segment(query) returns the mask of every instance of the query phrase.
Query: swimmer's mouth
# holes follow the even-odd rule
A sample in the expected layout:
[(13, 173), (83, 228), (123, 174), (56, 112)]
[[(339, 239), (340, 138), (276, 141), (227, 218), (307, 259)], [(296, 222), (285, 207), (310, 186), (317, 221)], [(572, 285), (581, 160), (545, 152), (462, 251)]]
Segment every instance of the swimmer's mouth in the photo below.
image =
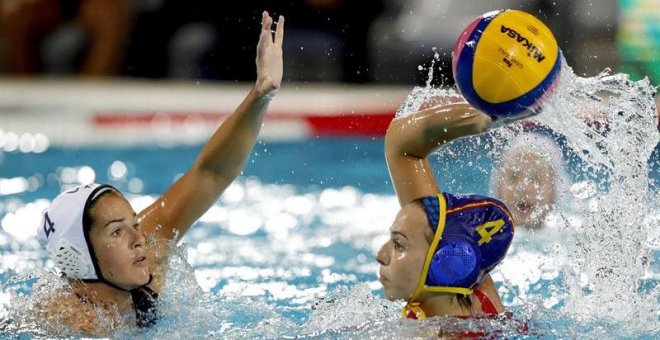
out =
[(139, 266), (143, 266), (148, 265), (148, 261), (146, 257), (147, 256), (139, 256), (134, 262), (135, 264)]
[(518, 210), (519, 211), (523, 213), (527, 213), (531, 211), (532, 207), (531, 205), (525, 202), (518, 202), (517, 204), (516, 202), (516, 207)]

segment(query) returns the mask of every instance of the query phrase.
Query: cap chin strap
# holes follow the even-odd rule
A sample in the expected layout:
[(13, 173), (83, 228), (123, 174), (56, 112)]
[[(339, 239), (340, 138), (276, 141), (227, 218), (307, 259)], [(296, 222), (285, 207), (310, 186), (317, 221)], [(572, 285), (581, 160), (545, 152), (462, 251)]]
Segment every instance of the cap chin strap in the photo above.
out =
[(420, 303), (418, 302), (410, 302), (410, 301), (403, 307), (402, 312), (402, 317), (407, 319), (420, 320), (424, 320), (426, 319), (426, 315), (422, 308), (420, 307)]
[(422, 293), (451, 293), (467, 295), (472, 294), (473, 290), (468, 288), (441, 286), (430, 286), (426, 285), (426, 281), (431, 261), (442, 238), (445, 226), (446, 218), (446, 201), (443, 194), (438, 193), (439, 210), (439, 215), (438, 223), (434, 237), (426, 257), (421, 275), (416, 287), (411, 297), (401, 311), (404, 318), (423, 320), (427, 317), (419, 304), (418, 300)]
[[(97, 276), (99, 276), (99, 279), (86, 279), (82, 280), (83, 282), (90, 283), (102, 283), (110, 286), (121, 291), (128, 292), (132, 291), (134, 289), (126, 289), (119, 286), (102, 277), (99, 272), (98, 274), (97, 272)], [(149, 276), (149, 281), (140, 287), (143, 287), (148, 285), (152, 282), (153, 278), (153, 277), (150, 273)]]

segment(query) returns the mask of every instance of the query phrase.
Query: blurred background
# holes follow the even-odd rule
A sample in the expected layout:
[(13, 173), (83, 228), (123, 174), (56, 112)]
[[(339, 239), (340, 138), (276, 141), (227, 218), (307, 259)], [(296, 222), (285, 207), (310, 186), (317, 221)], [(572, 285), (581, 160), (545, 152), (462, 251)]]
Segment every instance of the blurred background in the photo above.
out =
[(655, 84), (660, 83), (660, 0), (527, 0), (523, 1), (377, 0), (322, 0), (256, 1), (235, 2), (230, 6), (221, 1), (127, 0), (0, 0), (0, 72), (7, 76), (79, 76), (242, 81), (254, 80), (253, 61), (261, 11), (267, 8), (273, 15), (285, 14), (287, 21), (285, 48), (285, 76), (287, 81), (424, 85), (435, 53), (439, 61), (434, 63), (434, 83), (452, 84), (449, 64), (455, 40), (464, 27), (478, 15), (499, 8), (519, 8), (539, 16), (554, 32), (567, 60), (578, 75), (594, 75), (606, 68), (629, 73), (637, 79), (648, 75)]
[[(48, 261), (35, 236), (43, 212), (52, 198), (70, 186), (95, 182), (112, 184), (127, 194), (137, 211), (147, 206), (193, 163), (202, 144), (245, 97), (256, 76), (254, 63), (262, 10), (286, 17), (283, 87), (270, 105), (261, 134), (243, 173), (199, 222), (210, 226), (189, 232), (189, 258), (199, 285), (206, 291), (266, 296), (255, 302), (222, 298), (220, 303), (202, 303), (187, 285), (178, 285), (192, 312), (183, 313), (185, 327), (161, 328), (167, 339), (185, 331), (183, 338), (205, 333), (234, 338), (274, 337), (299, 333), (282, 329), (287, 322), (276, 316), (293, 315), (297, 322), (307, 317), (315, 297), (332, 291), (336, 285), (366, 283), (374, 290), (380, 290), (374, 254), (388, 236), (387, 230), (398, 208), (384, 158), (382, 137), (392, 117), (414, 87), (426, 84), (452, 86), (451, 53), (461, 31), (479, 15), (501, 8), (522, 9), (540, 18), (554, 33), (566, 59), (576, 74), (591, 77), (608, 68), (631, 75), (634, 81), (648, 76), (652, 84), (660, 85), (660, 0), (280, 0), (276, 1), (168, 0), (0, 0), (0, 333), (11, 306), (9, 281), (18, 282)], [(536, 294), (552, 294), (538, 310), (563, 307), (557, 257), (527, 253), (527, 249), (547, 253), (551, 247), (532, 244), (511, 262), (513, 288), (503, 295), (505, 303), (519, 303)], [(444, 191), (488, 193), (493, 164), (488, 152), (455, 144), (458, 151), (435, 163)], [(616, 270), (629, 259), (644, 257), (610, 255), (619, 250), (641, 251), (641, 233), (625, 240), (608, 241), (622, 235), (601, 227), (605, 242), (581, 242), (587, 247), (571, 254), (583, 254), (600, 276), (606, 259)], [(363, 330), (365, 315), (380, 315), (373, 299), (351, 295), (341, 309), (325, 309)], [(651, 281), (648, 287), (657, 287), (660, 242), (657, 207), (654, 216), (648, 216), (649, 243), (654, 250), (652, 269), (639, 272)], [(590, 338), (618, 332), (581, 322), (567, 326), (569, 337)], [(644, 305), (625, 299), (626, 308), (604, 306), (603, 320), (622, 310), (641, 323), (654, 314), (627, 307)], [(660, 188), (660, 145), (648, 162), (654, 189)], [(309, 329), (345, 327), (320, 313)], [(624, 199), (617, 197), (616, 204), (593, 225), (610, 225)], [(552, 329), (566, 317), (544, 312), (539, 323)], [(595, 301), (575, 309), (593, 311), (603, 303), (601, 294), (594, 294)], [(597, 186), (578, 186), (578, 199), (588, 199)], [(232, 336), (236, 331), (258, 323), (253, 334)], [(547, 127), (524, 128), (550, 135)], [(174, 313), (188, 308), (175, 301)], [(635, 196), (627, 210), (642, 202)], [(567, 244), (562, 228), (558, 243)], [(262, 323), (261, 315), (278, 314)], [(606, 244), (607, 252), (590, 251)], [(583, 293), (597, 291), (575, 285)], [(220, 325), (230, 333), (215, 333)], [(335, 336), (332, 330), (315, 336)], [(626, 329), (631, 322), (617, 322)]]

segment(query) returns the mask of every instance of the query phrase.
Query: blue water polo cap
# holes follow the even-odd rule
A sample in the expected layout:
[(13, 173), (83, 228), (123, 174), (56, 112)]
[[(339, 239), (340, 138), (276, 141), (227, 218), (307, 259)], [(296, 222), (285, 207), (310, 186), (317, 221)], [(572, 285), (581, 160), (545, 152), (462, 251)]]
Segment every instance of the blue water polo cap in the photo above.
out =
[(428, 196), (420, 199), (430, 225), (434, 232), (434, 236), (415, 295), (423, 291), (458, 293), (468, 295), (499, 262), (504, 258), (513, 238), (514, 226), (510, 213), (503, 203), (492, 198), (478, 195), (455, 195), (444, 193), (436, 196)]

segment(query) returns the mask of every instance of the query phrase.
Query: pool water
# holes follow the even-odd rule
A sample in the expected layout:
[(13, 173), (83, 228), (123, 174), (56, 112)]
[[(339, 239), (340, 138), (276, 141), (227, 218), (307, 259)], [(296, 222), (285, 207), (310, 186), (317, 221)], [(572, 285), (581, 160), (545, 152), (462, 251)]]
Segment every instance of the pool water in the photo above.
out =
[[(398, 336), (418, 336), (433, 329), (485, 327), (509, 336), (517, 334), (515, 324), (495, 324), (491, 321), (431, 320), (422, 328), (399, 317), (401, 303), (384, 300), (377, 277), (376, 249), (388, 238), (388, 229), (398, 208), (384, 160), (382, 138), (370, 139), (314, 139), (296, 142), (258, 143), (242, 175), (186, 236), (172, 261), (168, 282), (173, 288), (162, 296), (164, 317), (156, 328), (144, 335), (126, 331), (120, 337), (146, 336), (185, 337), (283, 337), (336, 338)], [(10, 294), (27, 294), (41, 271), (34, 270), (49, 263), (33, 236), (41, 208), (66, 185), (90, 179), (115, 185), (127, 193), (136, 209), (148, 204), (194, 161), (201, 146), (170, 148), (113, 148), (71, 149), (51, 148), (41, 154), (5, 153), (1, 157), (0, 172), (4, 178), (25, 177), (29, 183), (23, 192), (6, 195), (0, 201), (0, 253), (3, 259), (0, 269), (0, 317), (6, 318), (14, 313)], [(546, 337), (574, 337), (587, 330), (592, 334), (607, 333), (611, 326), (596, 319), (582, 326), (560, 312), (566, 295), (561, 266), (543, 258), (554, 254), (552, 249), (539, 250), (538, 236), (522, 233), (516, 237), (526, 240), (513, 247), (512, 254), (494, 275), (505, 303), (519, 316), (531, 318), (529, 324)], [(471, 141), (458, 141), (451, 148), (462, 157), (438, 156), (434, 168), (445, 191), (488, 193), (488, 175), (492, 160), (465, 147)], [(653, 290), (658, 281), (659, 254), (656, 248), (650, 268), (639, 289)], [(5, 326), (3, 337), (37, 335), (39, 330), (24, 325), (18, 329)], [(657, 148), (649, 163), (653, 180), (657, 183), (660, 163)], [(635, 335), (652, 337), (658, 330), (644, 329)], [(550, 235), (542, 248), (553, 248), (547, 244), (562, 242)], [(480, 143), (492, 143), (491, 136), (483, 136)]]
[[(258, 142), (241, 176), (234, 182), (183, 239), (170, 260), (166, 290), (160, 298), (162, 317), (154, 329), (144, 332), (128, 329), (116, 335), (120, 338), (392, 338), (429, 337), (454, 330), (482, 330), (495, 337), (592, 338), (659, 338), (660, 332), (660, 152), (655, 103), (650, 95), (656, 90), (646, 81), (633, 82), (625, 75), (606, 72), (591, 78), (578, 78), (566, 65), (554, 95), (549, 99), (533, 130), (553, 137), (562, 148), (571, 185), (541, 231), (532, 232), (519, 228), (509, 254), (492, 274), (504, 303), (514, 316), (500, 319), (432, 318), (423, 322), (400, 319), (401, 302), (385, 301), (377, 276), (378, 266), (373, 256), (389, 236), (388, 229), (399, 207), (390, 182), (384, 158), (382, 139), (310, 139), (294, 142)], [(107, 182), (123, 190), (137, 211), (147, 206), (193, 163), (201, 145), (182, 147), (49, 148), (43, 153), (0, 152), (0, 330), (3, 337), (28, 337), (50, 335), (30, 309), (40, 288), (61, 283), (49, 269), (52, 265), (34, 236), (43, 210), (63, 188), (80, 183)], [(452, 142), (430, 158), (442, 189), (449, 192), (489, 194), (489, 177), (499, 154), (512, 137), (529, 131), (516, 125)], [(413, 110), (427, 98), (439, 95), (433, 88), (415, 88), (402, 107)], [(602, 115), (604, 125), (594, 126), (575, 113)]]

